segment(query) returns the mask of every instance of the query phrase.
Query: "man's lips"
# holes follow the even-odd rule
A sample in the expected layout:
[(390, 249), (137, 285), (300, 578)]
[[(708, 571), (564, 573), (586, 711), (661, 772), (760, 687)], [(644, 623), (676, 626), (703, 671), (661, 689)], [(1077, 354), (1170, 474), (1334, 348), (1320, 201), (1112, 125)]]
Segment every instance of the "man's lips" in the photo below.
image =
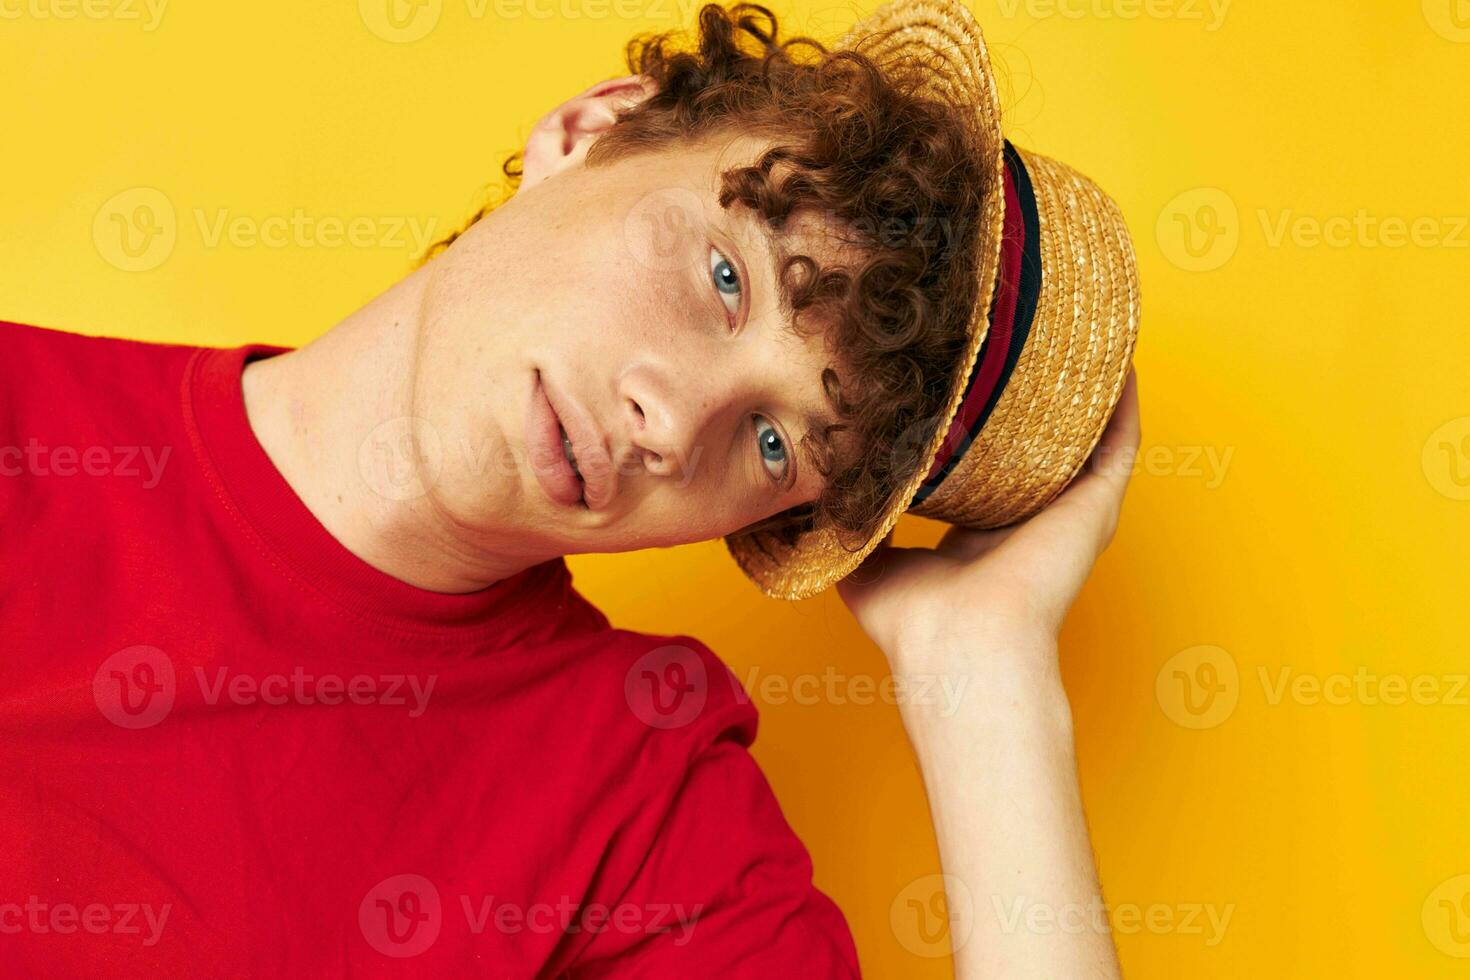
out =
[[(538, 369), (535, 373), (536, 379), (532, 417), (528, 424), (540, 427), (540, 442), (528, 441), (529, 445), (538, 446), (544, 458), (535, 460), (538, 478), (546, 476), (542, 481), (555, 500), (570, 504), (580, 503), (590, 510), (599, 510), (606, 506), (614, 492), (611, 457), (600, 433), (578, 403), (561, 391)], [(566, 444), (575, 460), (575, 468), (567, 457)], [(576, 497), (571, 496), (573, 485), (577, 491)]]
[(576, 474), (563, 449), (562, 426), (546, 394), (538, 371), (534, 377), (530, 404), (527, 414), (525, 443), (530, 457), (529, 462), (539, 484), (552, 500), (565, 506), (584, 506), (584, 481)]

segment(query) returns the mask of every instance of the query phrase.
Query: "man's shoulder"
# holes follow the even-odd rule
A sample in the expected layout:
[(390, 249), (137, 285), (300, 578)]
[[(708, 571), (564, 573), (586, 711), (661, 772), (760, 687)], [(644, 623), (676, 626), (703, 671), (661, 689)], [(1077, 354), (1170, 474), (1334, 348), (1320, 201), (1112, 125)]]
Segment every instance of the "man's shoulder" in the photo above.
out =
[(150, 430), (165, 417), (176, 415), (180, 399), (180, 380), (190, 357), (201, 349), (196, 346), (134, 340), (83, 333), (0, 320), (0, 426), (17, 433), (60, 436), (69, 431), (100, 429), (119, 436), (137, 425)]
[(639, 733), (642, 741), (687, 743), (685, 749), (696, 753), (721, 739), (732, 739), (748, 747), (756, 737), (757, 711), (730, 666), (703, 641), (689, 634), (661, 634), (609, 627), (588, 637), (596, 652), (579, 659), (579, 670), (589, 672), (592, 688), (603, 692), (603, 700), (625, 726)]
[(115, 356), (134, 358), (165, 357), (172, 353), (193, 351), (197, 346), (163, 342), (139, 340), (0, 319), (0, 350), (10, 353), (40, 357), (104, 358)]
[(635, 766), (619, 770), (640, 789), (624, 834), (610, 844), (603, 865), (616, 885), (615, 898), (603, 904), (633, 919), (657, 911), (673, 928), (606, 930), (572, 952), (576, 967), (590, 975), (857, 977), (858, 965), (850, 929), (834, 901), (815, 887), (810, 854), (783, 813), (774, 789), (749, 749), (756, 732), (757, 710), (732, 670), (708, 645), (693, 636), (617, 632), (617, 685), (630, 725), (639, 729)]

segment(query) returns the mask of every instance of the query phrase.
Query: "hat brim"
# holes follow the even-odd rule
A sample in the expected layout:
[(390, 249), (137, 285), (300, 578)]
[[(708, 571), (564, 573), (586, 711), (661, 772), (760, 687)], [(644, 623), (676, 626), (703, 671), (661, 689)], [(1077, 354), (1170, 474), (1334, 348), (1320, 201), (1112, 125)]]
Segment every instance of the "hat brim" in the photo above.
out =
[[(1137, 272), (1129, 236), (1117, 205), (1083, 176), (1045, 157), (1019, 150), (1032, 179), (1041, 229), (1042, 286), (1032, 331), (1013, 374), (986, 426), (939, 488), (911, 513), (972, 527), (997, 527), (1030, 516), (1056, 496), (1079, 470), (1099, 438), (1121, 392), (1136, 335), (1138, 312)], [(788, 547), (767, 532), (738, 532), (725, 536), (726, 546), (743, 572), (769, 597), (798, 601), (821, 592), (856, 569), (889, 534), (920, 488), (963, 400), (966, 385), (989, 330), (1004, 224), (1004, 147), (999, 100), (987, 49), (973, 16), (963, 4), (946, 0), (893, 0), (851, 29), (837, 46), (869, 55), (881, 67), (923, 65), (923, 92), (973, 114), (987, 185), (979, 230), (978, 290), (969, 345), (953, 371), (943, 417), (909, 482), (899, 490), (867, 540), (855, 551), (843, 547), (836, 529), (819, 524)]]

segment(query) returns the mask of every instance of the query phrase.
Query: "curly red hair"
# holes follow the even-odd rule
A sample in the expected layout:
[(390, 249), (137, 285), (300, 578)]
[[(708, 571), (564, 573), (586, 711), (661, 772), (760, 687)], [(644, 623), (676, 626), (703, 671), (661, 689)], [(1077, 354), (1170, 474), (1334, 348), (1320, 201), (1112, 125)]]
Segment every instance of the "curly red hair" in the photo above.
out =
[[(826, 268), (808, 255), (785, 254), (780, 263), (785, 304), (798, 330), (825, 331), (847, 377), (827, 367), (821, 381), (837, 422), (803, 439), (803, 450), (825, 480), (819, 497), (743, 528), (737, 534), (772, 535), (789, 546), (820, 521), (835, 529), (845, 546), (855, 550), (870, 538), (893, 496), (911, 479), (942, 417), (955, 367), (964, 352), (978, 290), (976, 253), (986, 166), (971, 119), (919, 89), (927, 65), (891, 62), (880, 65), (855, 50), (830, 50), (811, 37), (779, 38), (775, 14), (757, 4), (739, 3), (727, 9), (712, 3), (700, 8), (694, 44), (684, 45), (681, 31), (636, 37), (626, 47), (627, 68), (656, 82), (655, 93), (624, 112), (587, 150), (587, 167), (718, 135), (757, 134), (772, 143), (753, 164), (723, 171), (719, 204), (750, 207), (778, 234), (801, 212), (821, 217), (858, 259)], [(513, 154), (501, 168), (512, 188), (520, 180), (520, 154)], [(451, 244), (457, 233), (434, 245), (426, 258)], [(469, 224), (494, 208), (489, 204)]]

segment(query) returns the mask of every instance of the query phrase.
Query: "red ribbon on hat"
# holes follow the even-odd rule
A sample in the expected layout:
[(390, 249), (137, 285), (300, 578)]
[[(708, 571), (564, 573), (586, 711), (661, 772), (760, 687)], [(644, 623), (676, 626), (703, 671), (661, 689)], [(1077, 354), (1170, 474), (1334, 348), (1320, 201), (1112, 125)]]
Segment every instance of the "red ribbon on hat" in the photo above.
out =
[[(1004, 184), (1005, 203), (999, 267), (988, 332), (967, 384), (967, 390), (925, 479), (910, 506), (919, 503), (941, 483), (944, 476), (973, 440), (1009, 375), (1015, 359), (1010, 356), (1022, 291), (1023, 256), (1027, 253), (1027, 226), (1016, 171), (1021, 161), (1007, 142)], [(1029, 182), (1021, 169), (1022, 178), (1029, 199)]]

